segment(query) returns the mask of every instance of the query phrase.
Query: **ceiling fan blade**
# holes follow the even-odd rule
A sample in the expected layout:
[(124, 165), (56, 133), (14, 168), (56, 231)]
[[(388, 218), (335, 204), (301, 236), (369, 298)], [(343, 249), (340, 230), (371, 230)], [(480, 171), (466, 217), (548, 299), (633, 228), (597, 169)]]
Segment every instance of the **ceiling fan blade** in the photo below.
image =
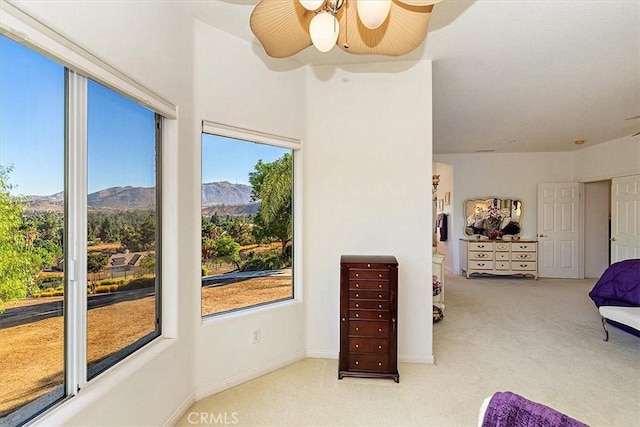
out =
[(251, 30), (260, 42), (269, 56), (277, 58), (289, 57), (299, 52), (312, 44), (308, 31), (309, 23), (315, 13), (307, 11), (297, 0), (261, 0), (253, 10), (250, 19)]
[(639, 131), (634, 134), (630, 136), (634, 137), (640, 135), (640, 131)]
[(629, 120), (638, 119), (640, 118), (640, 115), (636, 115), (636, 116), (625, 118), (625, 120)]
[(440, 2), (442, 0), (398, 0), (399, 2), (412, 6), (427, 6), (435, 4)]
[[(340, 33), (338, 39), (338, 46), (346, 52), (354, 54), (375, 54), (391, 56), (399, 56), (410, 52), (419, 46), (425, 39), (428, 25), (433, 6), (412, 6), (404, 3), (399, 0), (393, 0), (388, 18), (381, 26), (374, 30), (366, 28), (358, 19), (356, 6), (357, 2), (347, 2), (338, 16), (340, 25)], [(348, 49), (344, 45), (348, 43)]]

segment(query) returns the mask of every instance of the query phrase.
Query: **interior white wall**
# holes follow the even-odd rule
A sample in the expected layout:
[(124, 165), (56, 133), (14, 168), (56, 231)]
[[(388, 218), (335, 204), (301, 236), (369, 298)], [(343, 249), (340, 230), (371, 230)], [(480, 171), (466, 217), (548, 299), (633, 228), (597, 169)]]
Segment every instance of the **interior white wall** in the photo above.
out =
[[(76, 396), (49, 413), (41, 422), (47, 425), (162, 425), (193, 399), (193, 364), (194, 322), (200, 307), (193, 304), (191, 283), (199, 279), (199, 272), (188, 272), (178, 266), (188, 265), (193, 255), (189, 243), (194, 236), (189, 223), (179, 219), (190, 216), (194, 203), (189, 192), (178, 192), (177, 188), (192, 185), (191, 165), (194, 157), (190, 142), (195, 137), (192, 125), (193, 120), (192, 59), (193, 35), (191, 19), (176, 2), (84, 2), (59, 0), (55, 1), (15, 1), (15, 5), (178, 106), (179, 121), (166, 123), (170, 137), (165, 148), (165, 158), (163, 195), (167, 208), (164, 213), (163, 239), (174, 243), (164, 251), (162, 262), (165, 300), (163, 305), (165, 326), (174, 338), (157, 340), (94, 380)], [(185, 145), (178, 151), (177, 140)]]
[[(303, 105), (305, 71), (297, 65), (286, 60), (274, 60), (267, 57), (247, 42), (200, 22), (195, 22), (195, 69), (194, 78), (197, 121), (206, 120), (292, 138), (302, 138), (305, 122)], [(193, 302), (198, 305), (195, 348), (195, 369), (198, 374), (195, 379), (196, 395), (198, 399), (292, 362), (305, 356), (304, 306), (300, 299), (303, 277), (296, 269), (296, 300), (220, 316), (215, 316), (200, 322), (200, 277), (194, 284)], [(192, 233), (200, 234), (200, 164), (194, 163), (191, 167), (196, 173), (196, 180), (182, 191), (190, 190), (196, 203), (190, 214)], [(200, 272), (200, 237), (191, 242), (190, 252), (193, 256), (188, 268)], [(253, 345), (252, 331), (261, 329), (261, 341)], [(193, 152), (200, 153), (200, 138), (194, 140)], [(300, 173), (297, 178), (305, 179)]]
[(422, 61), (417, 63), (365, 64), (338, 67), (322, 66), (308, 68), (306, 112), (308, 117), (304, 142), (305, 194), (313, 195), (305, 198), (305, 268), (304, 273), (308, 356), (337, 358), (339, 349), (339, 260), (341, 254), (376, 254), (395, 255), (399, 263), (399, 318), (398, 333), (399, 359), (405, 361), (432, 362), (431, 273), (431, 155), (432, 149), (431, 62)]
[(584, 182), (607, 180), (616, 177), (635, 175), (640, 174), (640, 136), (632, 137), (626, 137), (582, 149), (578, 151), (574, 152), (573, 159), (575, 174), (575, 181)]
[(453, 167), (447, 164), (435, 162), (433, 174), (440, 174), (440, 183), (438, 186), (436, 195), (438, 200), (445, 199), (445, 193), (450, 192), (450, 204), (443, 207), (443, 211), (436, 209), (436, 214), (444, 213), (448, 215), (448, 237), (446, 241), (441, 241), (439, 234), (437, 244), (438, 252), (445, 255), (445, 269), (448, 273), (452, 273), (453, 261), (453, 251), (458, 249), (457, 241), (452, 239), (451, 229), (454, 217), (456, 212), (456, 208), (453, 203), (454, 183), (455, 177)]
[[(452, 206), (462, 212), (465, 199), (491, 196), (517, 198), (523, 201), (522, 238), (535, 238), (537, 230), (537, 183), (557, 183), (573, 181), (572, 153), (566, 152), (552, 153), (446, 154), (435, 155), (433, 160), (452, 165), (455, 172)], [(459, 239), (464, 237), (464, 216), (461, 214), (454, 217), (450, 228), (451, 244), (459, 246)], [(459, 247), (453, 247), (453, 274), (460, 274), (459, 259)]]
[(600, 181), (585, 184), (584, 188), (585, 208), (585, 223), (584, 244), (585, 250), (584, 254), (585, 278), (599, 278), (609, 265), (609, 223), (611, 199), (610, 191), (611, 189), (611, 181)]

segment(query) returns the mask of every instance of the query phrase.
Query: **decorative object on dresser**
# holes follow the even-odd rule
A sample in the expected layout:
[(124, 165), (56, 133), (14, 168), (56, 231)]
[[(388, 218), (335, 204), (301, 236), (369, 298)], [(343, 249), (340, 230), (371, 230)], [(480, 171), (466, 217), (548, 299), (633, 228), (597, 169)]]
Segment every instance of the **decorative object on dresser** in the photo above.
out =
[(537, 250), (537, 240), (494, 240), (460, 239), (460, 269), (465, 272), (468, 279), (472, 274), (509, 275), (532, 275), (537, 281), (538, 277)]
[(522, 232), (521, 227), (522, 213), (522, 201), (518, 199), (493, 197), (482, 197), (484, 198), (468, 199), (464, 202), (464, 210), (463, 214), (466, 219), (464, 233), (470, 236), (476, 235), (481, 236), (485, 236), (491, 239), (500, 238), (505, 235), (514, 236), (519, 236)]
[(444, 255), (435, 252), (432, 256), (432, 268), (433, 276), (432, 274), (433, 296), (433, 322), (436, 323), (444, 318), (445, 303), (444, 302), (444, 286), (445, 282), (444, 269), (444, 263), (445, 259)]
[(399, 375), (397, 367), (397, 292), (398, 263), (394, 256), (342, 255), (340, 261), (340, 346), (338, 379), (348, 376), (368, 378), (392, 378), (395, 382), (399, 382)]

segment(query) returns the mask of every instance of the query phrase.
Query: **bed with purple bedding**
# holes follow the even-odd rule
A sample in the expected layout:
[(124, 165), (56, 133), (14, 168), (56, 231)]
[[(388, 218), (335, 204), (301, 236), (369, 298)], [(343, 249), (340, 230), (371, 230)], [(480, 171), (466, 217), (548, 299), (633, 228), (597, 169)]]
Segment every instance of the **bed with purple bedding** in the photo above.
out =
[[(640, 307), (640, 259), (631, 259), (615, 263), (608, 267), (595, 285), (589, 295), (597, 307)], [(608, 322), (636, 336), (640, 336), (640, 331), (633, 328), (610, 319)], [(603, 327), (606, 326), (603, 319)]]
[(597, 307), (604, 306), (640, 306), (640, 259), (631, 259), (615, 263), (608, 267), (593, 288), (589, 295)]

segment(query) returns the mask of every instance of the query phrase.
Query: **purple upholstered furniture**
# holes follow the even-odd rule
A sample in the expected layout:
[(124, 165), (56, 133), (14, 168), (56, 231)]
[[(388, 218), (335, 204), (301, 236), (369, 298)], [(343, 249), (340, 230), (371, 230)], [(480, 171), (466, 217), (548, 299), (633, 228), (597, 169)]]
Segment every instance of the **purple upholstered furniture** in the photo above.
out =
[(544, 405), (529, 400), (517, 394), (510, 392), (496, 392), (490, 399), (484, 411), (481, 410), (479, 426), (484, 427), (587, 427), (585, 424)]

